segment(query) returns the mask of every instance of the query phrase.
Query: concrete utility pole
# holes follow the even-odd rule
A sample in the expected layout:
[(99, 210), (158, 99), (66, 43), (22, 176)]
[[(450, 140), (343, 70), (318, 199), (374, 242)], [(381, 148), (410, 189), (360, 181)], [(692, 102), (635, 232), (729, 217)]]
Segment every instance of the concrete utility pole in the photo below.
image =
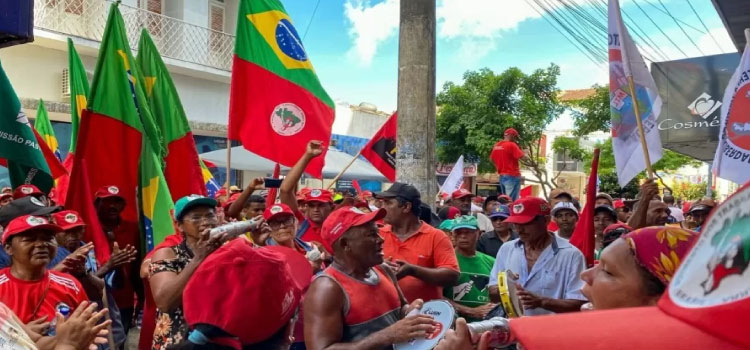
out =
[(436, 0), (401, 0), (400, 5), (400, 15), (397, 107), (398, 111), (397, 153), (396, 158), (397, 181), (412, 184), (421, 192), (423, 202), (433, 206), (437, 189), (435, 151), (435, 131), (436, 127), (435, 108), (436, 13)]

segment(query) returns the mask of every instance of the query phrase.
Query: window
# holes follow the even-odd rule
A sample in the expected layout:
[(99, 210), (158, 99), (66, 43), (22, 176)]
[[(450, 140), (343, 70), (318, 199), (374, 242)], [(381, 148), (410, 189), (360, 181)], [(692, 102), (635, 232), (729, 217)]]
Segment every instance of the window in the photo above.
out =
[(582, 171), (583, 166), (582, 162), (571, 158), (566, 152), (556, 152), (555, 155), (554, 171)]
[(224, 18), (225, 12), (224, 5), (222, 4), (211, 2), (209, 5), (209, 27), (212, 31), (210, 32), (209, 43), (212, 52), (216, 52), (222, 49), (222, 45), (223, 34), (224, 28)]
[(161, 15), (163, 12), (163, 4), (162, 0), (138, 0), (138, 7), (147, 11), (146, 13), (142, 13), (140, 17), (144, 27), (146, 27), (152, 37), (160, 38), (162, 33)]

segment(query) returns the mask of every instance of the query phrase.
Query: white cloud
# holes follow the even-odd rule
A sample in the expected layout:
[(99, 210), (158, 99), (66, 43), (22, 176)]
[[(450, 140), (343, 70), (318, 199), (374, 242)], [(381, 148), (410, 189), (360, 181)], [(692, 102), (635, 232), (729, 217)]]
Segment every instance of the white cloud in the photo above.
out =
[(502, 31), (516, 28), (519, 23), (527, 19), (539, 17), (538, 13), (523, 0), (441, 0), (436, 10), (436, 14), (439, 25), (438, 36), (447, 39), (465, 37), (494, 38)]
[(368, 66), (375, 55), (379, 45), (396, 34), (399, 23), (399, 0), (386, 0), (377, 4), (371, 5), (369, 1), (361, 0), (348, 0), (344, 6), (345, 17), (350, 21), (351, 25), (349, 32), (350, 37), (353, 39), (353, 46), (350, 51), (359, 61), (363, 66)]
[[(733, 52), (736, 52), (737, 50), (728, 34), (727, 30), (723, 26), (711, 29), (709, 32), (703, 35), (697, 40), (697, 44), (706, 55), (710, 55)], [(713, 42), (715, 38), (716, 42)]]

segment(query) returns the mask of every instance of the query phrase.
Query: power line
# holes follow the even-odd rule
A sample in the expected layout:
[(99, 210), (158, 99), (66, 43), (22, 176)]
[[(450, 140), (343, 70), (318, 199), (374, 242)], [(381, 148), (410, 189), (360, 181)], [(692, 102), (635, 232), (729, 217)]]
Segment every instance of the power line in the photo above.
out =
[(683, 33), (702, 55), (705, 55), (702, 51), (689, 35), (688, 35), (684, 29), (679, 23), (675, 17), (670, 13), (668, 13), (668, 11), (662, 0), (657, 0), (658, 2), (675, 22)]
[(315, 15), (317, 11), (318, 7), (320, 3), (320, 0), (318, 0), (311, 15), (310, 19), (306, 27), (305, 31), (303, 35), (302, 41), (304, 41), (309, 30), (310, 26), (313, 21)]
[(533, 0), (549, 15), (570, 34), (584, 47), (594, 56), (602, 62), (606, 62), (607, 58), (600, 46), (601, 45), (596, 44), (600, 41), (591, 38), (591, 34), (587, 34), (578, 29), (585, 26), (571, 24), (571, 19), (566, 16), (566, 11), (558, 11), (554, 10), (554, 6), (548, 2), (553, 0)]
[(673, 17), (669, 11), (668, 11), (665, 6), (664, 9), (660, 8), (648, 0), (642, 0), (659, 11), (673, 18), (673, 20), (681, 22), (684, 25), (702, 34), (706, 34), (706, 33), (699, 29), (693, 26), (686, 22), (679, 19)]
[[(631, 26), (635, 26), (635, 29), (633, 31), (642, 43), (649, 47), (652, 51), (661, 56), (665, 60), (670, 60), (667, 56), (659, 47), (637, 23), (628, 13), (622, 10), (622, 12), (625, 16), (632, 24)], [(642, 34), (642, 35), (638, 33), (639, 30)], [(649, 40), (651, 41), (649, 45)], [(627, 23), (624, 24), (627, 26)]]
[(723, 54), (723, 50), (718, 42), (707, 27), (700, 16), (695, 9), (690, 1), (691, 0), (687, 0), (688, 5), (696, 16), (703, 27), (712, 40), (716, 45)]
[(639, 9), (651, 22), (667, 39), (670, 43), (676, 47), (678, 51), (680, 51), (687, 59), (688, 55), (681, 49), (681, 47), (674, 42), (662, 29), (648, 14), (635, 0), (633, 0), (633, 2)]

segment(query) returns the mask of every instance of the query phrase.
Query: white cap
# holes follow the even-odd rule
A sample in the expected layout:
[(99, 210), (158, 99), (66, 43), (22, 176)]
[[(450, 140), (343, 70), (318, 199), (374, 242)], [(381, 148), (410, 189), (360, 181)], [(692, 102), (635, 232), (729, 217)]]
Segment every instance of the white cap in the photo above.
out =
[(569, 202), (562, 201), (557, 203), (551, 211), (551, 215), (554, 216), (558, 211), (567, 209), (572, 211), (577, 215), (575, 216), (579, 216), (579, 214), (573, 203)]

